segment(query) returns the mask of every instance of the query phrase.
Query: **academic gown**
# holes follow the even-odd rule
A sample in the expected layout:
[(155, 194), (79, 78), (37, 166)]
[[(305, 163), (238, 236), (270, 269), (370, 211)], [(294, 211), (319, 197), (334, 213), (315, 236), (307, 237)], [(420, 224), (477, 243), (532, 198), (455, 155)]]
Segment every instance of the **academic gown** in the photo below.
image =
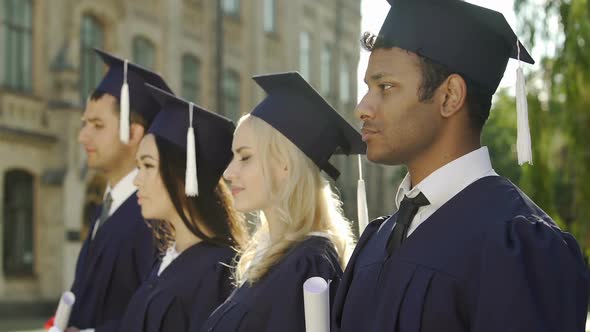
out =
[(81, 329), (88, 328), (95, 328), (97, 332), (116, 330), (119, 321), (125, 312), (127, 304), (141, 283), (147, 276), (155, 258), (154, 242), (152, 233), (144, 221), (142, 217), (136, 194), (132, 194), (104, 223), (98, 230), (93, 241), (89, 234), (82, 247), (77, 261), (75, 278), (71, 290), (77, 297), (71, 313), (69, 326), (75, 326)]
[(386, 253), (386, 243), (397, 216), (381, 218), (372, 222), (363, 234), (347, 267), (336, 296), (333, 311), (332, 331), (377, 331), (418, 332), (451, 331), (455, 332), (540, 331), (568, 332), (583, 331), (586, 318), (588, 274), (578, 245), (570, 234), (562, 232), (548, 216), (514, 185), (504, 178), (495, 176), (482, 178), (466, 188), (445, 204), (415, 230), (389, 258)]
[(303, 296), (303, 284), (308, 278), (317, 276), (332, 281), (331, 286), (336, 285), (342, 273), (337, 255), (330, 241), (323, 237), (311, 236), (290, 250), (278, 264), (271, 268), (264, 278), (250, 286), (246, 283), (236, 290), (232, 294), (208, 319), (201, 331), (231, 332), (236, 331), (268, 332), (272, 331), (291, 332), (298, 332), (305, 331), (305, 322)]
[(229, 295), (232, 290), (230, 265), (234, 255), (234, 251), (228, 247), (221, 247), (204, 242), (200, 242), (185, 250), (165, 268), (158, 277), (161, 260), (155, 264), (149, 277), (141, 286), (131, 300), (121, 324), (119, 331), (123, 332), (179, 332), (193, 330), (198, 331), (208, 317)]

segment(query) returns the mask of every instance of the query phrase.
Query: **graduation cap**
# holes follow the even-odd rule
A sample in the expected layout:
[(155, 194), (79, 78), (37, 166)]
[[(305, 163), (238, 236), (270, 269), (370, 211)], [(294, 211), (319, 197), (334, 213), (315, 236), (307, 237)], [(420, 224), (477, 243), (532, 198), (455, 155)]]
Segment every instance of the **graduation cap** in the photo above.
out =
[(352, 127), (319, 93), (296, 72), (287, 72), (253, 77), (257, 84), (265, 90), (268, 95), (264, 100), (255, 107), (251, 114), (263, 120), (280, 132), (294, 144), (322, 170), (335, 180), (341, 173), (328, 161), (333, 154), (365, 154), (366, 146), (357, 130)]
[(161, 76), (143, 67), (98, 49), (94, 49), (104, 62), (110, 68), (96, 89), (97, 91), (101, 91), (112, 95), (120, 101), (120, 138), (122, 142), (128, 143), (129, 137), (129, 113), (131, 108), (136, 112), (142, 115), (149, 124), (158, 112), (160, 107), (149, 92), (144, 83), (148, 83), (170, 93), (173, 93)]
[(517, 42), (520, 49), (520, 60), (533, 64), (534, 60), (518, 40), (502, 13), (459, 0), (388, 0), (391, 8), (379, 33), (380, 42), (385, 46), (402, 48), (430, 59), (476, 82), (492, 95), (496, 90), (503, 76), (509, 58), (518, 58)]
[(289, 72), (252, 77), (267, 93), (267, 96), (250, 114), (263, 120), (280, 132), (294, 144), (322, 170), (335, 180), (339, 177), (340, 173), (328, 160), (333, 154), (358, 154), (359, 176), (357, 191), (357, 206), (359, 229), (361, 234), (368, 222), (368, 217), (365, 184), (362, 177), (361, 154), (366, 154), (366, 145), (357, 131), (297, 72)]
[(168, 92), (150, 84), (146, 84), (146, 88), (153, 96), (160, 108), (148, 131), (148, 132), (166, 140), (182, 149), (187, 151), (187, 165), (185, 181), (185, 193), (189, 196), (195, 196), (202, 192), (208, 192), (214, 189), (232, 158), (231, 148), (235, 127), (232, 121), (222, 116), (208, 111), (201, 107), (183, 99), (179, 98)]
[[(459, 0), (387, 0), (391, 7), (378, 36), (378, 44), (385, 47), (398, 47), (434, 61), (478, 84), (482, 92), (491, 96), (495, 93), (504, 74), (509, 58), (513, 58), (527, 63), (534, 64), (532, 57), (521, 43), (503, 15), (496, 11)], [(518, 136), (517, 149), (519, 153), (519, 163), (531, 162), (530, 143), (530, 135), (528, 127), (528, 114), (522, 69), (520, 65), (517, 74), (517, 86)]]

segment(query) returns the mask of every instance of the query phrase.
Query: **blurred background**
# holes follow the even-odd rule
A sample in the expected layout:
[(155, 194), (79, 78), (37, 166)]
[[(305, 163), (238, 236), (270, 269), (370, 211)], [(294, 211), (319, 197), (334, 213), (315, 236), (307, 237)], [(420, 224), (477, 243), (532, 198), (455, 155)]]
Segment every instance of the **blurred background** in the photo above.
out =
[[(102, 176), (86, 169), (84, 152), (76, 140), (86, 99), (107, 69), (93, 51), (96, 46), (161, 73), (175, 93), (235, 120), (250, 110), (264, 97), (263, 92), (249, 79), (252, 75), (281, 71), (298, 70), (348, 119), (356, 125), (353, 112), (358, 99), (367, 90), (362, 81), (369, 54), (360, 49), (358, 41), (362, 30), (377, 32), (389, 8), (386, 0), (50, 0), (0, 0), (0, 331), (23, 331), (39, 328), (55, 309), (59, 294), (70, 287), (81, 242), (86, 236), (90, 216), (101, 199), (105, 184)], [(590, 8), (590, 0), (472, 0), (471, 2), (502, 12), (538, 62), (534, 66), (524, 65), (528, 84), (529, 112), (533, 143), (534, 165), (519, 167), (516, 160), (516, 116), (514, 94), (516, 61), (510, 62), (484, 133), (484, 144), (489, 146), (496, 171), (516, 183), (566, 230), (574, 234), (587, 256), (589, 252), (590, 185)], [(402, 167), (381, 167), (365, 161), (363, 165), (371, 218), (394, 212), (394, 193), (406, 170)], [(337, 183), (347, 216), (356, 221), (356, 185), (358, 174), (356, 158), (333, 158), (342, 175)]]

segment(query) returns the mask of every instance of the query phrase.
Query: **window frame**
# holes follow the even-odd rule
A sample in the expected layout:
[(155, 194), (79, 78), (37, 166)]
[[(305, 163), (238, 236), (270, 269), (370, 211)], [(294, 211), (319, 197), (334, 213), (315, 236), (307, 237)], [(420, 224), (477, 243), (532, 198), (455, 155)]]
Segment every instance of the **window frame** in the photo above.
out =
[[(189, 53), (186, 53), (182, 55), (181, 66), (182, 66), (181, 81), (181, 85), (182, 97), (194, 102), (198, 102), (201, 98), (201, 62), (199, 58), (193, 54)], [(187, 64), (191, 62), (190, 66), (194, 65), (195, 72), (191, 74), (189, 68), (187, 68)], [(191, 95), (187, 95), (187, 91), (191, 90)]]
[(156, 46), (154, 42), (146, 36), (142, 35), (137, 35), (132, 38), (132, 61), (137, 64), (150, 70), (155, 71), (157, 66), (156, 55)]
[[(347, 59), (343, 59), (340, 63), (339, 74), (339, 99), (341, 103), (346, 104), (351, 103), (353, 99), (352, 95), (352, 91), (351, 87), (352, 77), (349, 65)], [(346, 94), (342, 93), (346, 90)]]
[(225, 116), (235, 121), (237, 121), (241, 115), (241, 76), (239, 72), (235, 70), (231, 69), (225, 69), (223, 75), (222, 87), (223, 91), (223, 111)]
[(240, 0), (220, 0), (218, 1), (222, 1), (221, 4), (224, 15), (232, 17), (236, 17), (236, 18), (240, 16), (241, 7), (241, 3)]
[(311, 34), (306, 31), (301, 31), (299, 35), (299, 70), (301, 75), (308, 81), (310, 81), (311, 71)]
[(320, 64), (321, 62), (320, 71), (320, 91), (324, 94), (329, 96), (333, 94), (332, 79), (333, 52), (331, 45), (325, 44), (322, 48), (320, 56)]
[(273, 34), (277, 32), (277, 5), (276, 0), (264, 0), (263, 9), (263, 28), (266, 33)]
[(1, 65), (0, 78), (2, 85), (6, 87), (17, 91), (28, 92), (32, 92), (33, 72), (32, 68), (33, 66), (33, 0), (2, 0), (2, 13), (0, 16), (0, 41), (3, 45), (4, 51), (4, 58)]
[(80, 93), (81, 103), (84, 103), (89, 96), (100, 82), (104, 74), (104, 64), (96, 54), (94, 48), (104, 49), (105, 39), (105, 31), (104, 26), (100, 20), (94, 15), (86, 13), (82, 15), (80, 30), (80, 69), (79, 73), (80, 85)]
[[(3, 202), (2, 223), (3, 228), (2, 237), (3, 248), (2, 261), (2, 271), (4, 276), (9, 277), (33, 277), (35, 274), (35, 265), (36, 261), (35, 248), (35, 176), (28, 171), (21, 169), (11, 169), (4, 172)], [(16, 262), (14, 266), (10, 266), (11, 260), (10, 253), (20, 249), (24, 253), (21, 258), (21, 262)], [(23, 213), (26, 214), (25, 219), (25, 225), (20, 224), (22, 221), (14, 219), (22, 218)], [(19, 189), (23, 188), (21, 184), (25, 185), (26, 194), (19, 193)], [(26, 254), (30, 255), (29, 262), (27, 262)], [(18, 227), (21, 226), (20, 233)], [(23, 232), (22, 227), (25, 228)]]

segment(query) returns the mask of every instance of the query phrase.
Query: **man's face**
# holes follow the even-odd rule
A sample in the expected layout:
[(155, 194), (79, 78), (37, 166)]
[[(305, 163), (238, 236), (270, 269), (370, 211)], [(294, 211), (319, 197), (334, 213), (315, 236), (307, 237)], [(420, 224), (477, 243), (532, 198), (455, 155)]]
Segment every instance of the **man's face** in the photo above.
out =
[(82, 118), (82, 127), (79, 133), (78, 138), (79, 143), (82, 144), (87, 154), (87, 162), (89, 168), (105, 171), (109, 171), (117, 167), (122, 158), (129, 158), (126, 156), (127, 150), (124, 144), (119, 141), (119, 116), (115, 109), (117, 106), (117, 101), (113, 96), (106, 94), (97, 100), (89, 100)]
[(391, 165), (411, 163), (417, 157), (428, 150), (437, 137), (442, 121), (437, 105), (428, 101), (419, 102), (419, 89), (422, 79), (422, 74), (419, 59), (416, 55), (398, 48), (376, 49), (371, 53), (364, 81), (368, 84), (368, 91), (357, 106), (356, 114), (363, 122), (362, 136), (367, 145), (367, 158), (376, 163)]

